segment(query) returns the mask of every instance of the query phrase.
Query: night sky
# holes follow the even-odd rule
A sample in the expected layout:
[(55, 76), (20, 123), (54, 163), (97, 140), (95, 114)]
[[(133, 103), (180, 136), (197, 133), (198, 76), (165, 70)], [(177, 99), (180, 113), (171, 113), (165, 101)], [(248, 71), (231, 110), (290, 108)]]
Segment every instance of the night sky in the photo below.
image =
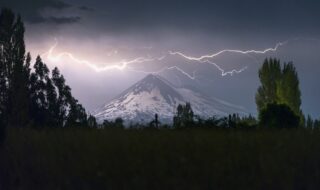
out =
[[(293, 61), (297, 68), (301, 84), (303, 109), (306, 114), (310, 114), (314, 117), (320, 117), (319, 101), (320, 93), (319, 79), (320, 65), (320, 1), (314, 0), (266, 0), (262, 1), (252, 0), (160, 0), (156, 1), (148, 0), (30, 0), (26, 1), (16, 0), (0, 0), (0, 6), (8, 7), (21, 14), (26, 24), (26, 36), (27, 48), (32, 54), (34, 58), (37, 54), (41, 55), (50, 68), (57, 66), (61, 69), (73, 91), (75, 95), (83, 104), (90, 111), (107, 102), (122, 91), (149, 73), (156, 73), (166, 78), (178, 86), (192, 86), (210, 95), (244, 107), (251, 113), (256, 113), (254, 96), (259, 83), (257, 71), (266, 57), (277, 57), (283, 62)], [(269, 48), (277, 48), (276, 51), (268, 51), (264, 53), (242, 53), (226, 52), (214, 57), (199, 61), (187, 59), (179, 55), (173, 55), (169, 52), (179, 52), (191, 57), (197, 57), (214, 54), (222, 50), (253, 50), (262, 51)], [(224, 73), (234, 70), (233, 75)], [(280, 46), (276, 45), (282, 42)]]

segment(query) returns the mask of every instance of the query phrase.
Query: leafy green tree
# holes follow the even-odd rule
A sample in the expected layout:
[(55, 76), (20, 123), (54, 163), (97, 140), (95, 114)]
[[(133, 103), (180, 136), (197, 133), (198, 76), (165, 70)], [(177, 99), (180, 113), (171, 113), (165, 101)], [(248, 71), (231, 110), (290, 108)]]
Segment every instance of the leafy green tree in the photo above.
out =
[(277, 90), (277, 82), (280, 80), (281, 76), (281, 69), (280, 62), (279, 60), (270, 58), (271, 59), (265, 59), (265, 60), (262, 66), (259, 71), (259, 76), (261, 84), (261, 85), (258, 89), (256, 96), (256, 101), (257, 107), (259, 112), (266, 107), (266, 105), (270, 104), (271, 103), (275, 103), (278, 101)]
[(285, 63), (283, 67), (281, 78), (278, 82), (277, 94), (278, 98), (278, 103), (285, 104), (289, 106), (296, 114), (300, 114), (301, 98), (301, 93), (299, 87), (299, 82), (298, 75), (294, 66), (291, 62), (287, 64)]
[(285, 63), (283, 67), (281, 78), (281, 80), (279, 80), (277, 85), (278, 85), (277, 91), (278, 101), (279, 104), (285, 104), (289, 106), (294, 113), (300, 117), (302, 123), (301, 124), (304, 122), (304, 117), (301, 108), (301, 92), (299, 86), (299, 81), (297, 72), (292, 62), (287, 64)]
[(245, 116), (241, 118), (239, 122), (237, 123), (237, 127), (240, 128), (249, 128), (251, 129), (256, 127), (258, 123), (255, 117), (251, 115), (247, 116)]
[(300, 118), (292, 111), (290, 107), (284, 104), (268, 104), (261, 112), (259, 116), (259, 124), (261, 127), (270, 128), (295, 128), (299, 127), (300, 123)]
[(283, 68), (282, 68), (279, 60), (270, 58), (265, 60), (259, 72), (259, 76), (261, 85), (258, 89), (256, 96), (256, 102), (259, 114), (268, 104), (284, 104), (288, 106), (294, 113), (300, 117), (300, 125), (303, 126), (304, 124), (304, 116), (301, 109), (301, 92), (299, 86), (299, 82), (298, 75), (294, 66), (293, 63), (284, 63)]

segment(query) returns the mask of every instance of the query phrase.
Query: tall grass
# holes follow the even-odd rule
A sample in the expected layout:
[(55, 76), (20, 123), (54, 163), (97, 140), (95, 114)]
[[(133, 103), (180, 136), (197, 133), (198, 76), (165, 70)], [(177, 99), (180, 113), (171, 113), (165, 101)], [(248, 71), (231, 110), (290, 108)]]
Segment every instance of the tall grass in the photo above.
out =
[(0, 189), (87, 189), (210, 189), (320, 189), (320, 132), (301, 129), (283, 130), (216, 130), (204, 129), (172, 130), (127, 130), (107, 129), (103, 130), (83, 129), (46, 129), (42, 130), (24, 129), (9, 129), (7, 139), (0, 153)]

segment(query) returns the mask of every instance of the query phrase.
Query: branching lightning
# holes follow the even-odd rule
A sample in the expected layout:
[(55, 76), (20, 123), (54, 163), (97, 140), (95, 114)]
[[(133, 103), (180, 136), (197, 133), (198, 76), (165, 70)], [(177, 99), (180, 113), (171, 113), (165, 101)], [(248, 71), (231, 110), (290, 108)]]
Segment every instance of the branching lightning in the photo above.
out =
[(208, 60), (204, 60), (206, 61), (200, 61), (203, 63), (207, 63), (213, 65), (220, 71), (222, 76), (230, 75), (233, 76), (234, 74), (238, 74), (244, 71), (248, 68), (247, 66), (242, 68), (239, 70), (234, 69), (230, 71), (226, 71), (220, 67), (220, 66), (215, 63)]
[(273, 48), (269, 48), (262, 50), (250, 50), (242, 51), (244, 50), (227, 49), (208, 55), (204, 55), (197, 57), (190, 56), (185, 54), (181, 52), (176, 51), (174, 52), (170, 50), (168, 54), (158, 58), (152, 58), (140, 57), (130, 60), (124, 60), (119, 62), (113, 63), (104, 64), (104, 66), (99, 66), (89, 61), (80, 59), (73, 54), (69, 52), (62, 52), (58, 54), (54, 54), (54, 51), (58, 45), (58, 41), (55, 39), (55, 44), (45, 53), (41, 56), (46, 56), (47, 59), (52, 62), (56, 62), (61, 61), (65, 56), (76, 63), (82, 64), (87, 66), (97, 72), (107, 71), (112, 70), (119, 70), (121, 71), (126, 69), (131, 71), (144, 73), (149, 74), (158, 74), (167, 70), (176, 70), (192, 80), (196, 80), (195, 72), (191, 75), (183, 69), (177, 66), (164, 67), (154, 72), (141, 70), (137, 70), (132, 66), (128, 66), (130, 65), (147, 62), (160, 61), (164, 59), (169, 55), (174, 55), (182, 57), (182, 58), (200, 63), (213, 65), (215, 67), (221, 72), (221, 76), (226, 76), (228, 75), (233, 76), (234, 74), (238, 74), (246, 70), (247, 66), (242, 68), (238, 70), (234, 69), (227, 71), (221, 67), (217, 64), (209, 60), (226, 53), (235, 53), (248, 55), (255, 54), (265, 54), (269, 52), (274, 52), (278, 50), (282, 46), (288, 43), (288, 41), (282, 42), (277, 43)]
[(238, 74), (246, 70), (248, 67), (246, 66), (238, 70), (234, 69), (230, 70), (231, 71), (226, 71), (220, 67), (220, 66), (215, 63), (208, 60), (216, 57), (225, 53), (235, 53), (248, 55), (253, 54), (265, 54), (269, 52), (274, 52), (278, 50), (279, 48), (280, 47), (288, 43), (289, 42), (288, 40), (286, 41), (277, 43), (273, 48), (269, 48), (262, 50), (250, 50), (242, 51), (244, 50), (227, 49), (219, 51), (219, 52), (208, 55), (203, 55), (199, 57), (197, 57), (189, 56), (181, 52), (175, 51), (177, 52), (169, 51), (170, 56), (171, 55), (177, 55), (182, 57), (188, 60), (195, 61), (202, 63), (206, 63), (210, 64), (214, 66), (221, 72), (221, 76), (225, 76), (229, 75), (233, 76), (234, 74)]
[(277, 51), (279, 47), (284, 45), (289, 42), (287, 41), (283, 42), (277, 43), (275, 47), (273, 48), (269, 48), (262, 50), (248, 50), (244, 51), (240, 50), (236, 50), (228, 49), (222, 50), (216, 53), (209, 55), (203, 55), (199, 57), (196, 57), (188, 56), (180, 52), (177, 52), (169, 51), (169, 54), (174, 55), (178, 55), (186, 59), (196, 61), (201, 61), (201, 60), (213, 58), (225, 53), (231, 53), (248, 54), (265, 54), (269, 52), (273, 52)]
[(89, 61), (80, 59), (75, 57), (72, 53), (66, 52), (62, 52), (56, 55), (53, 53), (55, 49), (58, 45), (58, 43), (56, 40), (55, 44), (45, 53), (41, 55), (46, 57), (48, 60), (53, 62), (57, 62), (61, 61), (63, 57), (66, 57), (77, 63), (86, 65), (87, 66), (94, 70), (94, 71), (99, 72), (117, 69), (118, 70), (125, 70), (128, 66), (130, 64), (138, 63), (149, 62), (157, 60), (161, 60), (165, 58), (164, 56), (159, 58), (149, 58), (139, 57), (128, 61), (126, 60), (121, 61), (117, 63), (114, 63), (110, 64), (100, 67), (95, 64), (94, 64)]

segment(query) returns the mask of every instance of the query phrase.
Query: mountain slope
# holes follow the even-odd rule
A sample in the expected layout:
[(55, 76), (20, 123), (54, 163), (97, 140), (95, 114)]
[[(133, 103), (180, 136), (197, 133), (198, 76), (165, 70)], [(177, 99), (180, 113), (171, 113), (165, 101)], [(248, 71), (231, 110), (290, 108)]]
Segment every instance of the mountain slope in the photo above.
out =
[(245, 112), (243, 108), (242, 108), (214, 98), (206, 97), (198, 92), (193, 91), (185, 88), (176, 88), (164, 79), (159, 76), (153, 75), (149, 75), (126, 90), (109, 103), (104, 105), (95, 111), (94, 114), (98, 121), (101, 122), (106, 119), (109, 120), (113, 120), (118, 117), (123, 118), (126, 122), (143, 123), (149, 122), (154, 118), (154, 114), (157, 113), (163, 123), (170, 123), (176, 109), (177, 105), (187, 102), (190, 102), (195, 114), (205, 118), (215, 115), (226, 115), (232, 113), (239, 113), (244, 114)]

